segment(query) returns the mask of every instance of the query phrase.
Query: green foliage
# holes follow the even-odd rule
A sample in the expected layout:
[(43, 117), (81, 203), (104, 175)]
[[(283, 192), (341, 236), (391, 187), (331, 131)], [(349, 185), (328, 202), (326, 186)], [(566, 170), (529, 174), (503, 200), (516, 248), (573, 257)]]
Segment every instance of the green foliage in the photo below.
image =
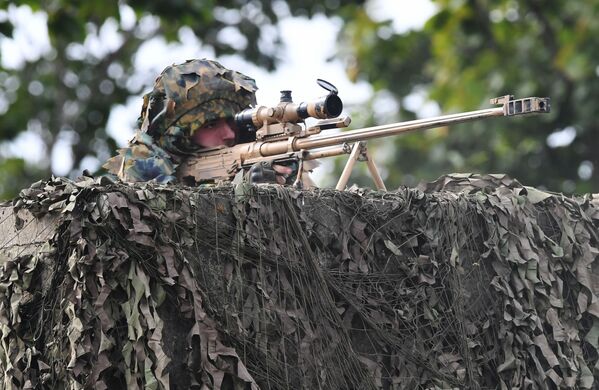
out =
[(18, 195), (20, 189), (28, 187), (36, 178), (42, 176), (39, 168), (27, 165), (23, 159), (17, 158), (0, 159), (0, 199), (7, 199), (12, 198)]
[[(406, 106), (406, 96), (415, 91), (427, 90), (429, 99), (437, 102), (444, 113), (489, 107), (488, 98), (509, 94), (520, 96), (550, 96), (552, 100), (552, 115), (514, 119), (500, 119), (455, 126), (448, 131), (441, 130), (396, 138), (394, 158), (382, 162), (389, 171), (388, 186), (410, 184), (414, 175), (421, 179), (432, 179), (448, 171), (505, 172), (527, 184), (567, 192), (599, 192), (599, 127), (594, 116), (599, 96), (599, 92), (590, 86), (596, 83), (599, 52), (593, 38), (599, 33), (599, 21), (592, 17), (599, 7), (599, 1), (577, 2), (558, 1), (549, 3), (532, 0), (517, 2), (509, 0), (494, 2), (483, 0), (459, 1), (437, 0), (438, 11), (422, 30), (388, 35), (376, 34), (382, 24), (357, 19), (350, 22), (344, 42), (357, 57), (350, 62), (349, 72), (369, 81), (376, 88), (391, 91), (402, 107)], [(550, 147), (546, 139), (551, 133), (569, 127), (575, 129), (577, 135), (571, 144), (561, 147)], [(580, 165), (594, 168), (591, 176), (578, 173)], [(401, 112), (398, 119), (410, 120), (415, 113)], [(370, 36), (374, 38), (356, 43), (358, 37)]]
[[(103, 160), (114, 151), (116, 141), (105, 132), (110, 109), (147, 89), (155, 75), (143, 80), (131, 80), (135, 55), (142, 44), (153, 37), (163, 37), (169, 42), (179, 41), (182, 26), (195, 33), (204, 48), (212, 48), (216, 56), (236, 53), (258, 65), (271, 70), (275, 68), (281, 43), (277, 23), (284, 16), (311, 16), (317, 13), (339, 16), (345, 21), (339, 46), (339, 57), (345, 58), (349, 78), (369, 81), (377, 92), (388, 91), (400, 108), (391, 116), (365, 115), (365, 111), (375, 112), (381, 99), (373, 99), (368, 105), (358, 108), (363, 126), (398, 120), (409, 120), (421, 115), (417, 96), (437, 102), (442, 112), (454, 112), (488, 107), (488, 98), (509, 94), (518, 96), (551, 96), (553, 114), (519, 119), (496, 119), (404, 136), (371, 147), (386, 173), (388, 188), (433, 179), (447, 172), (505, 172), (527, 184), (567, 192), (599, 192), (599, 126), (594, 116), (599, 96), (599, 90), (593, 87), (598, 75), (599, 49), (593, 39), (599, 33), (598, 0), (575, 2), (560, 0), (548, 4), (538, 1), (436, 0), (438, 11), (422, 29), (396, 33), (388, 21), (373, 21), (363, 6), (365, 1), (344, 2), (311, 0), (282, 2), (233, 0), (192, 2), (186, 1), (156, 2), (147, 0), (115, 2), (58, 0), (50, 2), (29, 0), (24, 2), (34, 10), (46, 12), (52, 50), (37, 60), (30, 60), (20, 69), (0, 69), (0, 99), (9, 103), (8, 111), (0, 116), (0, 142), (9, 141), (36, 125), (47, 150), (52, 152), (58, 138), (71, 137), (73, 164), (70, 176), (80, 174), (85, 157)], [(123, 44), (101, 55), (85, 52), (75, 54), (85, 41), (98, 33), (107, 23), (116, 25)], [(573, 129), (577, 135), (570, 144), (560, 147), (549, 147), (546, 137), (565, 128)], [(233, 28), (246, 38), (245, 42), (228, 42), (218, 33), (225, 28)], [(121, 10), (128, 8), (135, 16), (134, 26), (121, 25)], [(13, 36), (11, 20), (0, 20), (0, 37)], [(20, 181), (7, 179), (5, 186), (15, 185), (0, 197), (19, 191)], [(141, 28), (150, 15), (158, 21), (157, 29)], [(50, 176), (49, 168), (43, 168), (36, 179)], [(30, 177), (23, 165), (16, 177)], [(358, 174), (355, 181), (366, 184), (371, 182)]]
[[(57, 0), (49, 2), (38, 0), (28, 0), (20, 4), (46, 14), (51, 50), (39, 59), (30, 59), (20, 69), (0, 69), (0, 101), (9, 105), (7, 111), (0, 115), (0, 142), (9, 142), (32, 127), (41, 128), (40, 137), (47, 151), (52, 152), (59, 139), (71, 139), (72, 168), (69, 176), (81, 174), (84, 158), (92, 158), (102, 161), (115, 151), (116, 141), (105, 131), (111, 109), (148, 89), (157, 74), (148, 75), (146, 80), (133, 80), (135, 55), (142, 44), (155, 37), (163, 37), (168, 43), (179, 42), (181, 27), (192, 31), (205, 49), (213, 49), (215, 55), (238, 54), (250, 61), (269, 70), (275, 69), (281, 44), (277, 23), (280, 18), (289, 15), (284, 2), (234, 0), (214, 1), (183, 1), (157, 2), (148, 0), (111, 2), (95, 0)], [(17, 193), (24, 183), (19, 179), (25, 177), (37, 180), (51, 176), (50, 168), (39, 168), (32, 176), (22, 164), (1, 172), (4, 179), (0, 198), (4, 199)], [(122, 42), (118, 47), (100, 54), (86, 50), (84, 44), (88, 39), (99, 36), (102, 28), (113, 24)], [(289, 11), (295, 15), (311, 16), (317, 13), (333, 14), (338, 7), (335, 2), (308, 1), (288, 1)], [(247, 43), (226, 41), (219, 33), (226, 28), (233, 28), (246, 38)], [(10, 18), (0, 21), (0, 38), (11, 37), (14, 27)], [(121, 23), (123, 10), (136, 15), (133, 26)], [(146, 22), (152, 18), (158, 21), (157, 29), (149, 29)], [(261, 41), (269, 41), (269, 51), (263, 50)], [(9, 5), (8, 14), (16, 9), (16, 5)]]
[(6, 22), (0, 22), (0, 35), (6, 36), (7, 37), (11, 37), (12, 35), (12, 26), (10, 23)]

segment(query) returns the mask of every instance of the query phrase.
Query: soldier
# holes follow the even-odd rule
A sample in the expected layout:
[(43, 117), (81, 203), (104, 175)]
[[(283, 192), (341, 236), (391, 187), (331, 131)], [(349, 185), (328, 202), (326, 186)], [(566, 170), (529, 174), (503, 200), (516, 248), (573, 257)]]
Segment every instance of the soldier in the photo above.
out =
[[(227, 69), (215, 61), (203, 60), (189, 60), (182, 64), (167, 67), (156, 80), (152, 91), (144, 96), (141, 114), (137, 123), (138, 129), (127, 147), (119, 150), (119, 154), (108, 160), (104, 166), (107, 170), (127, 182), (154, 181), (161, 183), (177, 182), (176, 168), (183, 160), (202, 149), (224, 146), (232, 146), (240, 142), (248, 142), (253, 140), (254, 134), (242, 133), (236, 129), (233, 118), (236, 113), (256, 104), (255, 93), (257, 89), (255, 80), (235, 71)], [(293, 169), (289, 167), (269, 164), (255, 164), (245, 176), (251, 183), (272, 182), (284, 184), (287, 176), (293, 174)]]

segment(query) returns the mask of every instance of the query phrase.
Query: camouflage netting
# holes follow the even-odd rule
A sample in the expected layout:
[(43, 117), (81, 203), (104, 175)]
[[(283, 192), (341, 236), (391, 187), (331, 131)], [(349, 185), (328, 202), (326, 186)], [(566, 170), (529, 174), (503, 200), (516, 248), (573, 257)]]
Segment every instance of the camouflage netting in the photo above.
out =
[[(525, 187), (507, 177), (453, 175), (419, 189), (402, 188), (393, 192), (315, 190), (307, 193), (275, 186), (199, 189), (139, 184), (133, 187), (90, 178), (76, 183), (61, 179), (36, 184), (22, 193), (11, 208), (0, 208), (3, 231), (0, 240), (0, 377), (2, 388), (93, 389), (137, 388), (208, 389), (484, 389), (596, 388), (599, 375), (599, 261), (599, 200), (592, 197), (568, 198)], [(32, 236), (30, 244), (21, 241), (26, 232)]]

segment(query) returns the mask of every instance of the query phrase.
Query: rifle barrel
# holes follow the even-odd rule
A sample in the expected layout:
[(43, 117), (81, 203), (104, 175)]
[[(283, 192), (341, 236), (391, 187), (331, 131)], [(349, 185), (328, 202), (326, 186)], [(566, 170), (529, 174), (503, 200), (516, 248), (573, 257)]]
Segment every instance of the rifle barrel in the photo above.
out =
[[(297, 138), (291, 146), (294, 151), (307, 150), (366, 140), (400, 134), (412, 131), (429, 129), (454, 124), (477, 120), (484, 118), (505, 115), (503, 107), (492, 108), (428, 118), (371, 127), (326, 136), (311, 138)], [(287, 152), (290, 146), (288, 141), (279, 141), (275, 142), (265, 143), (260, 147), (260, 152), (262, 156), (270, 156), (280, 154)]]

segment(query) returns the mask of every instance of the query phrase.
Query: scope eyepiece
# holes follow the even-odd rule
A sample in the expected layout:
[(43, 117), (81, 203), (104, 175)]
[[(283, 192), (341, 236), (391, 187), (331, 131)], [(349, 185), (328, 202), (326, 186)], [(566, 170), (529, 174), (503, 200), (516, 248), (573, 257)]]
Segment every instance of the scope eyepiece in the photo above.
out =
[(253, 118), (254, 108), (248, 108), (238, 113), (234, 117), (234, 121), (236, 126), (239, 131), (245, 131), (247, 132), (256, 131), (257, 127), (254, 125)]

